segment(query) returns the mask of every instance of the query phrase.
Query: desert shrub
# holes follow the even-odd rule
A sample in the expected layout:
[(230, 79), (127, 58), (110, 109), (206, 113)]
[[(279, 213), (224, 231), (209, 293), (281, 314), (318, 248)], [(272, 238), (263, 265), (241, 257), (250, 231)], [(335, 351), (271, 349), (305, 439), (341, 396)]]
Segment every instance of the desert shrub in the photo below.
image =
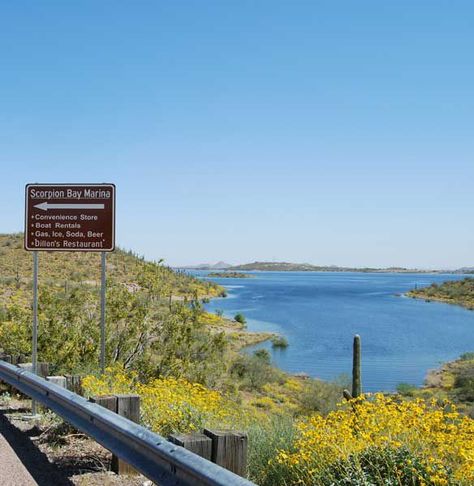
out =
[(241, 355), (234, 361), (230, 369), (230, 374), (239, 381), (241, 388), (245, 390), (259, 390), (267, 383), (273, 382), (278, 379), (278, 371), (270, 365), (270, 359), (268, 351), (264, 350), (258, 350), (252, 355)]
[(300, 400), (304, 413), (319, 412), (324, 415), (335, 409), (342, 398), (343, 389), (348, 387), (347, 386), (342, 378), (340, 382), (327, 382), (319, 380), (308, 379), (300, 395)]
[(283, 336), (274, 336), (271, 340), (272, 343), (272, 347), (277, 348), (286, 348), (288, 347), (288, 343), (287, 339)]
[[(275, 471), (275, 465), (269, 466), (277, 451), (285, 448), (294, 441), (296, 432), (293, 418), (289, 416), (273, 416), (267, 421), (254, 422), (248, 429), (248, 460), (249, 478), (259, 484), (272, 484), (276, 485), (281, 483), (271, 481), (276, 478)], [(260, 481), (268, 481), (265, 483)]]
[(197, 383), (192, 383), (184, 379), (168, 378), (155, 379), (142, 383), (135, 372), (126, 372), (119, 366), (106, 368), (106, 374), (99, 376), (89, 375), (83, 379), (83, 388), (86, 396), (96, 396), (123, 393), (135, 393), (141, 396), (141, 412), (143, 424), (152, 430), (163, 435), (167, 435), (174, 432), (189, 432), (198, 430), (204, 427), (234, 428), (236, 424), (242, 423), (243, 419), (234, 402), (218, 392), (207, 388)]
[(442, 476), (431, 475), (428, 465), (419, 460), (417, 456), (404, 447), (396, 448), (371, 447), (361, 452), (351, 455), (348, 459), (338, 461), (324, 470), (318, 479), (318, 483), (325, 486), (342, 485), (406, 486), (419, 486), (430, 484), (442, 484)]
[(397, 392), (402, 395), (405, 396), (411, 397), (415, 395), (415, 394), (418, 389), (415, 385), (413, 385), (406, 383), (399, 383), (396, 388)]
[(235, 321), (241, 323), (241, 324), (245, 324), (246, 322), (246, 320), (243, 314), (239, 313), (235, 315), (234, 318)]
[(329, 413), (326, 417), (316, 415), (300, 420), (296, 426), (296, 439), (288, 447), (281, 449), (272, 462), (283, 480), (274, 484), (342, 485), (357, 484), (382, 486), (388, 484), (471, 485), (474, 481), (474, 421), (458, 413), (454, 406), (447, 404), (444, 408), (421, 400), (403, 401), (377, 394), (369, 399), (362, 397), (353, 401), (339, 410)]
[(265, 349), (259, 349), (255, 351), (254, 351), (253, 355), (264, 363), (269, 365), (271, 362), (271, 357), (269, 351)]
[(224, 357), (227, 347), (227, 341), (223, 333), (211, 332), (207, 326), (201, 322), (202, 311), (190, 309), (183, 304), (175, 303), (170, 311), (160, 316), (151, 329), (153, 340), (150, 350), (151, 375), (159, 377), (171, 377), (183, 378), (193, 382), (198, 382), (207, 386), (214, 386), (226, 369)]
[(465, 402), (474, 402), (474, 368), (467, 368), (460, 371), (455, 377), (454, 385), (453, 394), (458, 401)]

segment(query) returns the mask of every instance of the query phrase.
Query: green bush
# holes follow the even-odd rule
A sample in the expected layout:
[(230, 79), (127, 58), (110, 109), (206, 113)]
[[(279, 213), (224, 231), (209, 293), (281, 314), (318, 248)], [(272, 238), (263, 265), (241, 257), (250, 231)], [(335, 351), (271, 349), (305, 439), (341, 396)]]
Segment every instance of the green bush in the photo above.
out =
[(243, 314), (239, 313), (235, 315), (234, 318), (235, 321), (238, 322), (242, 324), (246, 324), (246, 320)]
[(264, 350), (257, 350), (253, 356), (245, 355), (239, 356), (233, 363), (230, 369), (231, 376), (239, 381), (241, 388), (245, 390), (261, 390), (264, 385), (271, 382), (277, 381), (279, 377), (277, 370), (270, 365), (270, 359), (268, 351)]
[[(307, 486), (418, 486), (440, 484), (431, 482), (431, 474), (427, 466), (420, 461), (415, 455), (403, 447), (397, 449), (391, 448), (369, 448), (360, 453), (352, 455), (346, 460), (336, 461), (303, 483), (293, 477), (294, 472), (271, 458), (267, 459), (269, 454), (265, 454), (265, 448), (283, 448), (271, 437), (257, 436), (256, 444), (251, 445), (250, 438), (256, 435), (253, 431), (249, 437), (249, 451), (255, 448), (252, 452), (250, 466), (256, 470), (257, 474), (251, 468), (250, 473), (251, 478), (261, 486), (273, 486), (277, 485), (292, 486), (302, 485)], [(291, 440), (291, 429), (286, 432), (279, 429), (275, 429), (276, 434), (282, 434), (285, 440)], [(267, 465), (262, 463), (267, 460)]]
[(254, 356), (259, 359), (264, 363), (268, 365), (270, 365), (271, 361), (271, 357), (269, 351), (265, 349), (260, 349), (253, 352)]
[(295, 434), (294, 420), (288, 416), (273, 416), (268, 423), (253, 423), (248, 429), (248, 459), (249, 479), (261, 485), (273, 485), (284, 484), (278, 481), (281, 479), (279, 471), (280, 468), (278, 464), (273, 464), (272, 460), (278, 450), (287, 449), (288, 445), (294, 442)]
[(313, 379), (308, 379), (305, 384), (304, 390), (300, 397), (300, 402), (305, 413), (309, 413), (317, 411), (324, 415), (337, 408), (337, 404), (341, 402), (343, 390), (349, 386), (349, 380), (342, 376), (337, 382), (329, 382)]
[(455, 377), (454, 388), (453, 392), (455, 395), (456, 399), (462, 402), (474, 402), (474, 369), (470, 368), (469, 369), (463, 370)]
[(406, 383), (399, 383), (396, 388), (398, 393), (404, 396), (407, 396), (412, 397), (418, 389), (416, 386)]
[(424, 484), (433, 484), (430, 479), (430, 473), (425, 465), (413, 454), (405, 448), (394, 449), (390, 448), (378, 448), (374, 447), (352, 456), (347, 460), (337, 462), (328, 467), (314, 483), (323, 486), (347, 486), (351, 485), (384, 486), (420, 486)]
[(271, 339), (272, 345), (272, 347), (277, 348), (287, 348), (289, 344), (288, 343), (287, 339), (283, 336), (275, 336)]

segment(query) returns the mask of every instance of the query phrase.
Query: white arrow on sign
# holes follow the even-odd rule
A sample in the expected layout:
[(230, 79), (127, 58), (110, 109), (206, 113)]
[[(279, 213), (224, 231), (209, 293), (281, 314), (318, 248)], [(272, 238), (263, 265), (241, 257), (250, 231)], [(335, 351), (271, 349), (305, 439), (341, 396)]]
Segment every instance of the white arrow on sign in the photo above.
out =
[(36, 208), (46, 211), (49, 209), (104, 209), (104, 204), (52, 204), (47, 202), (43, 202), (34, 206)]

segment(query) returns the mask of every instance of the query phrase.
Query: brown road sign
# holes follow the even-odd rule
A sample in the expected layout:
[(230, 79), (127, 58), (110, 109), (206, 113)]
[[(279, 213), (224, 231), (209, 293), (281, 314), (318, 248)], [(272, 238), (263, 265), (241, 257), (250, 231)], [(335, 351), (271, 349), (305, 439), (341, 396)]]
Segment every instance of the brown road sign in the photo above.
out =
[(25, 192), (26, 203), (25, 208), (25, 249), (31, 251), (113, 251), (115, 247), (115, 185), (111, 184), (27, 184)]

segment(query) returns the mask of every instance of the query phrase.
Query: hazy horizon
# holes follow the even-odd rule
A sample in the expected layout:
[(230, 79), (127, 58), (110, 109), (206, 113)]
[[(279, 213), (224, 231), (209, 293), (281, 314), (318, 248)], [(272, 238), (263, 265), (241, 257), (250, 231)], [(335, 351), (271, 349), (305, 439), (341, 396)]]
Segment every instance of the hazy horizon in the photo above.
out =
[(429, 270), (441, 271), (444, 270), (449, 271), (458, 270), (462, 268), (474, 268), (474, 266), (464, 266), (452, 268), (445, 267), (441, 268), (429, 267), (413, 267), (389, 265), (385, 266), (377, 266), (347, 265), (339, 265), (335, 263), (331, 264), (321, 264), (316, 262), (300, 261), (295, 261), (281, 260), (277, 261), (273, 260), (253, 260), (238, 262), (234, 262), (227, 260), (219, 260), (214, 262), (202, 262), (195, 264), (172, 265), (176, 268), (191, 269), (196, 266), (205, 265), (214, 265), (221, 262), (235, 266), (254, 263), (280, 263), (303, 264), (307, 264), (324, 267), (341, 267), (358, 269), (367, 268), (381, 269), (400, 268), (405, 268), (411, 270), (420, 270), (424, 271)]

